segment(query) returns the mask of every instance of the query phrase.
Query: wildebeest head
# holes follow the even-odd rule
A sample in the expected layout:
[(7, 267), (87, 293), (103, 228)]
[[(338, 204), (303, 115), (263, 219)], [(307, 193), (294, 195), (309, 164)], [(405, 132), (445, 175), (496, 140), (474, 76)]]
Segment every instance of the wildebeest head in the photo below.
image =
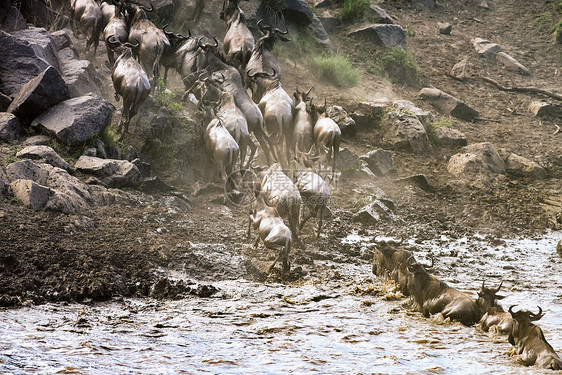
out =
[(485, 312), (490, 308), (497, 307), (497, 300), (505, 298), (505, 296), (497, 295), (503, 283), (503, 280), (497, 288), (489, 288), (485, 287), (485, 281), (483, 281), (481, 289), (478, 293), (479, 298), (478, 298), (477, 302), (482, 311)]
[(522, 336), (531, 325), (533, 325), (532, 322), (540, 320), (544, 315), (540, 306), (536, 306), (539, 308), (539, 312), (536, 314), (528, 310), (513, 311), (513, 307), (517, 305), (511, 305), (508, 310), (511, 315), (513, 319), (513, 328), (511, 333), (508, 338), (508, 340), (512, 345), (516, 345), (516, 341), (520, 341), (523, 337)]

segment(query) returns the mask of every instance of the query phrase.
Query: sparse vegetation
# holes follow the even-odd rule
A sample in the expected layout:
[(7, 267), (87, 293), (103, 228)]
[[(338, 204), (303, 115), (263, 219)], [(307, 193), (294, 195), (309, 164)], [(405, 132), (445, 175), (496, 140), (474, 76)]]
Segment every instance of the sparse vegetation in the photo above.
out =
[(390, 80), (394, 83), (402, 83), (411, 85), (416, 83), (421, 69), (417, 63), (411, 49), (403, 49), (400, 47), (394, 47), (386, 51), (386, 52), (375, 57), (375, 61), (369, 69), (370, 73), (379, 75), (385, 73), (389, 76)]
[(157, 88), (154, 93), (155, 104), (159, 107), (163, 106), (167, 108), (171, 115), (175, 117), (179, 116), (183, 111), (183, 105), (177, 95), (173, 92), (167, 89), (162, 81), (160, 81)]
[(372, 4), (372, 0), (337, 0), (332, 2), (342, 7), (342, 19), (345, 21), (351, 21), (359, 16)]
[(428, 121), (425, 127), (427, 135), (430, 141), (433, 145), (438, 146), (441, 144), (441, 140), (437, 137), (436, 130), (442, 127), (446, 127), (449, 128), (453, 126), (453, 122), (448, 118), (443, 117), (438, 120), (434, 121)]
[(359, 81), (359, 72), (354, 68), (346, 57), (341, 55), (324, 55), (319, 57), (313, 57), (308, 61), (308, 65), (317, 78), (326, 80), (338, 86), (347, 87), (354, 87)]

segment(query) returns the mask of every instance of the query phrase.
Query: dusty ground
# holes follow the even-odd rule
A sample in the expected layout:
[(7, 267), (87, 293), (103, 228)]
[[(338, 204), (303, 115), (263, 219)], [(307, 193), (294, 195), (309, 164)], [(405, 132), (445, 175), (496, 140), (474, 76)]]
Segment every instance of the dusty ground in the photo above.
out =
[[(314, 84), (317, 97), (345, 107), (357, 100), (370, 100), (375, 98), (408, 99), (440, 116), (436, 110), (416, 98), (420, 87), (434, 86), (460, 98), (478, 110), (484, 120), (469, 123), (450, 118), (455, 128), (465, 133), (470, 143), (488, 142), (538, 162), (548, 170), (547, 179), (538, 181), (508, 176), (485, 183), (456, 183), (446, 171), (447, 159), (459, 150), (438, 147), (432, 155), (417, 156), (402, 152), (394, 152), (396, 171), (393, 176), (375, 181), (341, 180), (330, 205), (334, 216), (327, 221), (325, 234), (318, 241), (314, 240), (310, 223), (303, 233), (306, 249), (294, 249), (291, 255), (293, 267), (289, 275), (271, 274), (270, 279), (286, 282), (304, 280), (315, 275), (314, 259), (331, 259), (337, 262), (368, 262), (371, 255), (339, 241), (351, 233), (397, 236), (407, 238), (430, 239), (445, 234), (453, 238), (481, 233), (492, 242), (501, 237), (530, 236), (561, 227), (556, 218), (562, 211), (562, 134), (552, 135), (561, 118), (538, 121), (527, 109), (531, 101), (544, 98), (530, 95), (503, 92), (482, 81), (459, 82), (450, 78), (447, 73), (457, 61), (468, 57), (471, 70), (487, 75), (505, 84), (539, 87), (554, 90), (562, 87), (560, 51), (536, 25), (534, 18), (546, 9), (547, 5), (517, 0), (490, 2), (490, 11), (479, 7), (480, 1), (447, 1), (433, 11), (419, 12), (410, 8), (405, 2), (387, 2), (382, 4), (398, 23), (414, 33), (407, 39), (422, 70), (419, 85), (402, 87), (367, 72), (370, 53), (345, 37), (346, 24), (331, 36), (337, 51), (347, 54), (362, 73), (361, 84), (351, 89), (342, 89), (314, 80), (302, 64), (284, 61), (284, 84), (289, 90)], [(66, 215), (31, 211), (6, 198), (0, 205), (0, 306), (17, 305), (26, 302), (103, 300), (120, 294), (176, 298), (190, 294), (204, 296), (213, 294), (212, 280), (243, 277), (265, 281), (264, 271), (274, 255), (260, 248), (254, 249), (245, 235), (248, 207), (223, 204), (219, 185), (191, 198), (192, 209), (184, 213), (169, 207), (158, 197), (131, 192), (136, 198), (129, 202), (94, 208), (80, 215)], [(353, 214), (378, 187), (395, 203), (399, 221), (385, 221), (368, 226), (353, 221)], [(470, 43), (475, 36), (496, 42), (531, 70), (531, 76), (520, 76), (478, 56)], [(343, 145), (360, 154), (382, 146), (376, 133), (359, 132), (355, 138), (345, 140)], [(394, 184), (394, 179), (422, 173), (435, 190), (428, 192), (414, 186)], [(164, 268), (184, 271), (197, 282), (178, 281), (162, 276)], [(437, 22), (453, 23), (453, 35), (446, 36), (436, 33)], [(167, 180), (168, 172), (155, 170), (155, 174)], [(190, 191), (190, 186), (175, 186), (180, 191)], [(9, 160), (9, 152), (2, 157), (2, 164)], [(102, 59), (97, 59), (96, 66), (100, 69)]]

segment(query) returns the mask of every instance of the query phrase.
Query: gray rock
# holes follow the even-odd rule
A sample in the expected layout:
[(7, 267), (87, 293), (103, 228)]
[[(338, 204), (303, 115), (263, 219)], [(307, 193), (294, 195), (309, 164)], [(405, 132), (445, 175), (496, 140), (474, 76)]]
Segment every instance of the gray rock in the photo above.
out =
[(562, 116), (562, 106), (560, 105), (542, 101), (534, 101), (530, 104), (529, 109), (535, 116), (540, 117), (547, 117), (551, 116), (553, 117)]
[(529, 70), (518, 61), (516, 59), (504, 52), (498, 52), (495, 57), (501, 63), (509, 70), (514, 71), (520, 74), (524, 75), (528, 75), (530, 74)]
[(452, 25), (449, 23), (438, 23), (438, 30), (440, 34), (446, 35), (450, 35), (452, 31)]
[(343, 107), (335, 105), (336, 106), (331, 106), (326, 109), (326, 115), (337, 123), (341, 130), (343, 135), (349, 135), (354, 136), (356, 133), (356, 125), (354, 120), (350, 117), (348, 115), (347, 111)]
[(454, 78), (460, 80), (464, 80), (466, 77), (466, 70), (468, 66), (468, 59), (463, 59), (454, 65), (450, 72), (450, 75)]
[(379, 149), (373, 150), (366, 154), (361, 156), (361, 160), (363, 160), (367, 163), (370, 170), (377, 176), (384, 176), (388, 174), (393, 172), (395, 169), (393, 156), (391, 151)]
[(49, 66), (46, 70), (23, 86), (19, 93), (14, 99), (8, 109), (8, 112), (11, 112), (24, 122), (28, 123), (45, 111), (51, 107), (65, 100), (69, 99), (68, 90), (66, 85), (59, 72), (54, 67)]
[(0, 112), (6, 112), (13, 99), (10, 97), (0, 92)]
[(20, 139), (23, 133), (23, 131), (20, 122), (17, 117), (10, 113), (4, 112), (0, 112), (0, 140), (5, 142), (14, 141)]
[(388, 103), (362, 102), (357, 104), (356, 110), (351, 114), (351, 118), (355, 121), (357, 126), (364, 128), (371, 129), (379, 126), (382, 118), (385, 112), (388, 107)]
[(505, 163), (496, 150), (490, 143), (483, 143), (473, 144), (463, 148), (460, 153), (451, 156), (447, 168), (450, 173), (458, 177), (470, 178), (474, 175), (482, 175), (505, 174), (506, 170)]
[(390, 48), (398, 46), (404, 49), (406, 48), (406, 32), (401, 26), (392, 24), (369, 24), (371, 25), (362, 26), (349, 32), (346, 36), (364, 40), (373, 44)]
[(417, 154), (424, 154), (432, 151), (433, 149), (429, 140), (424, 126), (416, 115), (394, 112), (390, 112), (386, 118), (385, 124), (388, 124), (383, 131), (383, 139), (394, 147), (392, 148), (405, 150)]
[(0, 195), (4, 194), (6, 192), (7, 188), (7, 187), (10, 184), (8, 179), (2, 167), (0, 167)]
[(99, 178), (103, 184), (109, 187), (138, 187), (142, 182), (143, 178), (138, 168), (132, 163), (125, 160), (103, 159), (95, 157), (81, 156), (75, 164), (76, 169), (80, 170), (81, 172), (91, 174)]
[(442, 112), (465, 121), (471, 121), (474, 119), (479, 117), (479, 113), (458, 99), (447, 93), (435, 88), (423, 88), (418, 95), (422, 99), (429, 101)]
[(336, 169), (341, 170), (339, 171), (345, 172), (356, 169), (358, 165), (359, 160), (359, 156), (352, 151), (345, 147), (340, 149), (338, 154), (338, 158), (336, 162)]
[(468, 144), (466, 136), (461, 132), (455, 129), (450, 128), (443, 126), (436, 129), (435, 133), (440, 142), (441, 145), (449, 147), (463, 147)]
[(56, 51), (59, 52), (64, 49), (67, 48), (71, 48), (69, 49), (75, 50), (70, 34), (72, 31), (69, 29), (62, 29), (64, 30), (59, 30), (51, 33), (51, 36), (55, 45)]
[(6, 171), (9, 180), (13, 191), (17, 198), (27, 205), (35, 209), (46, 209), (66, 213), (74, 213), (89, 206), (92, 199), (88, 186), (78, 179), (72, 176), (64, 170), (47, 164), (37, 164), (30, 160), (20, 161), (7, 166)]
[(19, 9), (12, 5), (12, 2), (8, 0), (0, 0), (0, 29), (10, 32), (23, 29), (27, 27), (26, 21)]
[(79, 55), (78, 52), (68, 47), (58, 51), (58, 55), (59, 59), (63, 65), (63, 74), (64, 72), (64, 65), (70, 63), (74, 60), (78, 59)]
[(422, 124), (427, 125), (429, 121), (434, 121), (434, 116), (431, 112), (423, 110), (416, 106), (413, 102), (405, 100), (397, 100), (393, 102), (392, 106), (399, 111), (404, 113), (411, 114), (415, 115), (422, 123)]
[(378, 6), (371, 4), (364, 12), (364, 17), (372, 23), (379, 24), (392, 24), (395, 22), (389, 14), (383, 9)]
[(13, 182), (17, 180), (30, 180), (46, 187), (49, 176), (48, 170), (44, 169), (39, 165), (30, 160), (24, 160), (9, 164), (6, 168), (6, 175), (9, 181)]
[(39, 127), (46, 130), (51, 133), (60, 141), (65, 144), (73, 146), (83, 144), (93, 136), (99, 135), (108, 126), (115, 108), (108, 102), (98, 97), (92, 96), (84, 96), (67, 100), (53, 107), (35, 119), (32, 123), (32, 127)]
[(546, 170), (537, 163), (533, 161), (510, 152), (505, 161), (506, 167), (506, 171), (511, 174), (516, 176), (525, 177), (536, 179), (540, 180), (546, 178)]
[(502, 48), (497, 44), (481, 38), (475, 38), (473, 41), (473, 45), (477, 52), (481, 55), (487, 57), (493, 57), (498, 53), (502, 51)]
[(34, 146), (29, 146), (20, 151), (16, 153), (16, 157), (21, 158), (25, 158), (34, 160), (54, 166), (65, 170), (70, 173), (73, 171), (73, 167), (61, 157), (50, 147), (42, 145), (38, 145)]
[(331, 11), (326, 10), (321, 13), (323, 14), (318, 15), (318, 18), (322, 24), (322, 25), (324, 29), (327, 33), (331, 33), (335, 29), (341, 25), (342, 23), (340, 18), (333, 15)]
[(321, 21), (312, 10), (306, 0), (285, 0), (284, 3), (283, 13), (286, 19), (291, 21), (300, 26), (308, 26), (317, 40), (331, 47), (331, 43), (327, 33)]
[(29, 41), (19, 38), (0, 30), (0, 56), (3, 56), (0, 60), (0, 91), (7, 95), (12, 96), (16, 95), (24, 85), (41, 73), (51, 65), (45, 59), (41, 51), (37, 52)]
[(63, 78), (67, 85), (70, 97), (78, 97), (89, 93), (93, 93), (101, 97), (101, 79), (91, 62), (87, 60), (71, 60), (63, 65)]
[(377, 199), (360, 209), (358, 213), (355, 215), (354, 220), (359, 222), (365, 225), (370, 225), (375, 224), (383, 220), (387, 220), (396, 221), (397, 218), (393, 211), (389, 206), (393, 206), (393, 202), (386, 200), (381, 200)]
[(29, 207), (35, 210), (40, 210), (44, 208), (50, 198), (54, 193), (52, 190), (31, 180), (19, 179), (14, 181), (10, 185), (11, 189), (15, 197), (27, 207)]
[(23, 143), (24, 146), (29, 146), (46, 145), (50, 142), (50, 138), (48, 136), (42, 135), (34, 135), (36, 136), (27, 137)]
[(54, 41), (50, 33), (45, 28), (39, 27), (31, 27), (14, 32), (11, 34), (15, 37), (28, 42), (35, 52), (36, 55), (42, 58), (50, 65), (56, 68), (60, 73), (60, 66), (57, 54), (57, 49)]

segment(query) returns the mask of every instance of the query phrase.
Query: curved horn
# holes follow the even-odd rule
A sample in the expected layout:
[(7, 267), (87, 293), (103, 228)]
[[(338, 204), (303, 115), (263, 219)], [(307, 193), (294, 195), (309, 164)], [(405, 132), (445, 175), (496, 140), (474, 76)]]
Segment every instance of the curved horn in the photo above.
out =
[(177, 38), (177, 35), (172, 32), (166, 31), (166, 27), (170, 26), (169, 25), (169, 23), (165, 25), (162, 28), (162, 30), (166, 36), (176, 36)]
[(147, 12), (150, 12), (154, 11), (154, 7), (152, 3), (150, 1), (149, 3), (151, 7), (150, 9), (147, 8), (142, 5), (139, 5), (139, 8)]
[(416, 262), (413, 255), (412, 255), (407, 259), (406, 263), (407, 261), (407, 266), (413, 266)]
[(312, 90), (313, 88), (313, 86), (311, 86), (308, 91), (305, 92), (305, 95), (308, 96)]
[(274, 29), (274, 32), (279, 33), (283, 35), (284, 35), (288, 34), (288, 30), (286, 26), (285, 27), (285, 31), (283, 31), (277, 28)]
[(207, 47), (206, 46), (202, 41), (204, 37), (202, 36), (197, 39), (197, 46), (203, 48)]
[(532, 320), (538, 320), (543, 316), (542, 313), (542, 308), (539, 306), (537, 306), (539, 310), (540, 311), (536, 314), (531, 312), (529, 317), (536, 318)]
[(499, 285), (494, 291), (494, 293), (498, 293), (503, 283), (503, 280), (502, 280)]
[(222, 78), (220, 79), (215, 79), (215, 82), (219, 84), (219, 85), (225, 82), (226, 79), (225, 78), (224, 74), (221, 72), (219, 72), (219, 73)]
[(514, 309), (512, 308), (518, 305), (511, 305), (508, 310), (509, 313), (513, 315), (514, 314), (516, 313), (511, 309)]
[(481, 288), (483, 291), (485, 287), (485, 280), (483, 280)]
[(111, 48), (113, 48), (121, 45), (122, 44), (118, 41), (116, 41), (113, 35), (109, 35), (111, 36), (107, 37), (106, 41), (110, 47)]

